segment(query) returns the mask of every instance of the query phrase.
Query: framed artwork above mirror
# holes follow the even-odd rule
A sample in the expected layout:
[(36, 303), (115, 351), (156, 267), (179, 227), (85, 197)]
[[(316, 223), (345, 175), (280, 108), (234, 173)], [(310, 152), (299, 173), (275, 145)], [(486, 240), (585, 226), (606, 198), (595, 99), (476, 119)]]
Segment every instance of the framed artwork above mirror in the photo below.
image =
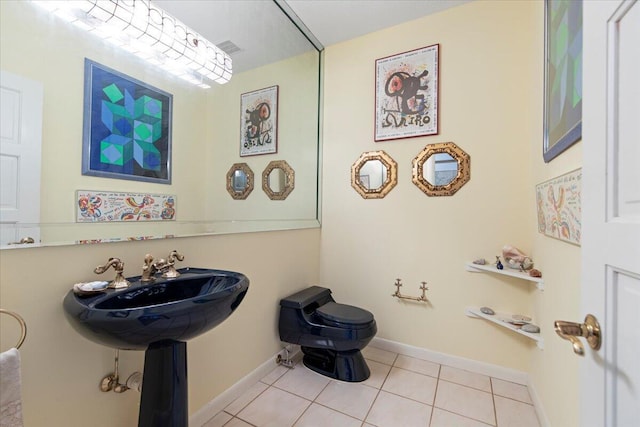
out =
[(276, 161), (271, 161), (264, 170), (262, 176), (262, 186), (263, 190), (271, 200), (285, 200), (293, 190), (295, 187), (295, 172), (285, 160), (280, 160)]
[(248, 164), (244, 163), (235, 163), (230, 168), (226, 176), (226, 189), (233, 199), (240, 200), (246, 199), (253, 190), (254, 186), (254, 174)]
[(351, 185), (363, 198), (368, 199), (384, 198), (397, 184), (397, 163), (385, 152), (381, 150), (380, 151), (364, 152), (351, 167)]
[(414, 184), (428, 196), (451, 196), (455, 193), (470, 180), (470, 156), (455, 144), (452, 142), (428, 144), (412, 161), (412, 180)]

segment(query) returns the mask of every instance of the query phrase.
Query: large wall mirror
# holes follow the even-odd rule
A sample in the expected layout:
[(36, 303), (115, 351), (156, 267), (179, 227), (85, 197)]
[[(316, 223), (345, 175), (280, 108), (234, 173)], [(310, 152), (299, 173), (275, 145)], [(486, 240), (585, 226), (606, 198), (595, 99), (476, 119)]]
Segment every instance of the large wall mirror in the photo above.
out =
[[(34, 246), (129, 240), (161, 237), (315, 227), (319, 226), (317, 207), (319, 104), (322, 47), (303, 34), (289, 17), (287, 5), (277, 1), (154, 1), (153, 2), (229, 53), (233, 61), (233, 76), (229, 83), (204, 89), (188, 82), (68, 23), (27, 1), (0, 1), (0, 67), (4, 73), (24, 79), (41, 90), (41, 106), (34, 108), (41, 112), (41, 166), (37, 167), (39, 187), (33, 203), (22, 203), (35, 217), (1, 212), (2, 239), (0, 248), (28, 236), (36, 237)], [(171, 179), (169, 184), (82, 175), (84, 68), (85, 57), (173, 96), (171, 132)], [(285, 160), (296, 170), (296, 191), (280, 203), (264, 197), (250, 197), (241, 202), (229, 197), (225, 183), (230, 165), (244, 162), (251, 171), (262, 171), (276, 154), (240, 156), (242, 125), (241, 94), (278, 85), (278, 133), (277, 158)], [(101, 192), (158, 196), (175, 213), (169, 220), (143, 221), (138, 214), (133, 221), (111, 221), (78, 222), (78, 191)], [(104, 204), (93, 203), (92, 208), (104, 210)], [(3, 118), (3, 139), (7, 129)], [(132, 196), (132, 205), (138, 203)]]

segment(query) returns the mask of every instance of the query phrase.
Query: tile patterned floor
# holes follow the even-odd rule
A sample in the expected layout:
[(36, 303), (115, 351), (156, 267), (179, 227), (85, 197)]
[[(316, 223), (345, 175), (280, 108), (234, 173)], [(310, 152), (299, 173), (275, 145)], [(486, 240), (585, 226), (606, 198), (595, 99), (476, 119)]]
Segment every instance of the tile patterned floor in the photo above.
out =
[(204, 425), (204, 427), (267, 427), (455, 427), (540, 427), (538, 422), (527, 387), (479, 374), (367, 346), (363, 353), (371, 370), (371, 378), (361, 383), (348, 383), (331, 380), (308, 369), (299, 362), (293, 370), (279, 366)]

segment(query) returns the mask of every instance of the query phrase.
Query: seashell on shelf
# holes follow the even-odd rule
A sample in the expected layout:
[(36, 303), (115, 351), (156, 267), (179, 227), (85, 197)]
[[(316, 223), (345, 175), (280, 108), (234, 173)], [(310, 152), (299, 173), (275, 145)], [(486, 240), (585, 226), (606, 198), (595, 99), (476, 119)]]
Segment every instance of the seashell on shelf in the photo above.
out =
[(531, 269), (529, 272), (529, 275), (532, 277), (542, 277), (542, 274), (540, 270), (535, 269)]
[(513, 269), (524, 270), (528, 270), (532, 268), (534, 263), (532, 259), (528, 256), (518, 249), (510, 245), (505, 245), (502, 250), (503, 259), (506, 260), (504, 264), (508, 267)]

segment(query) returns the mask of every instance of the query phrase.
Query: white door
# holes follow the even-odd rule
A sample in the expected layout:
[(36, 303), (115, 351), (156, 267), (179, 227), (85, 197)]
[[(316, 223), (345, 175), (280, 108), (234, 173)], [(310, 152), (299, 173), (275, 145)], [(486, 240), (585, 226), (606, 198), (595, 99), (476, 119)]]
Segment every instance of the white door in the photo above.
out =
[(583, 124), (583, 179), (582, 302), (583, 314), (592, 313), (599, 320), (602, 331), (602, 347), (598, 352), (587, 347), (581, 369), (581, 426), (631, 427), (640, 425), (640, 2), (626, 0), (584, 1)]
[(5, 71), (0, 71), (0, 247), (27, 238), (32, 238), (35, 242), (39, 242), (40, 202), (40, 178), (42, 126), (43, 92), (42, 84)]

